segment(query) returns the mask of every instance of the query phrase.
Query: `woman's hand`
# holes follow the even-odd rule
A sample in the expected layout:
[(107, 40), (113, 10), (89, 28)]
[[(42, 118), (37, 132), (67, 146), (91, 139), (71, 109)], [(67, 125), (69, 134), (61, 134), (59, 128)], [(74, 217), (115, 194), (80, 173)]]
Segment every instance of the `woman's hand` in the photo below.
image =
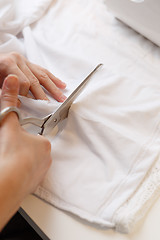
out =
[(48, 100), (48, 99), (42, 87), (43, 86), (57, 101), (62, 102), (67, 98), (65, 97), (60, 89), (64, 89), (67, 85), (57, 78), (47, 70), (39, 66), (29, 62), (25, 57), (15, 52), (13, 52), (11, 53), (0, 54), (0, 85), (2, 86), (4, 80), (7, 75), (11, 74), (15, 74), (19, 78), (20, 86), (19, 94), (24, 96), (28, 96), (29, 90), (30, 90), (33, 96), (37, 99)]
[[(51, 146), (48, 140), (41, 136), (35, 136), (28, 133), (20, 126), (16, 113), (11, 112), (4, 118), (0, 125), (0, 211), (1, 215), (0, 220), (0, 231), (9, 219), (18, 209), (22, 200), (24, 199), (27, 194), (31, 193), (35, 190), (37, 186), (43, 179), (51, 163)], [(17, 77), (12, 74), (5, 79), (2, 87), (1, 102), (1, 110), (7, 107), (12, 106), (17, 106), (17, 97), (19, 90), (19, 81)]]

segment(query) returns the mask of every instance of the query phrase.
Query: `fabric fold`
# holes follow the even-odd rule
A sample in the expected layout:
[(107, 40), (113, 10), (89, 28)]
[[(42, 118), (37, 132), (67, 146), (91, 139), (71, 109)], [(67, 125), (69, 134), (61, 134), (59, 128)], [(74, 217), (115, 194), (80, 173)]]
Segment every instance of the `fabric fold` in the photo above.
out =
[[(68, 3), (64, 0), (53, 1), (49, 0), (43, 0), (25, 1), (25, 9), (23, 0), (15, 1), (11, 7), (12, 0), (0, 1), (1, 6), (0, 13), (1, 20), (0, 27), (0, 52), (17, 51), (25, 55), (29, 60), (46, 68), (59, 78), (68, 84), (64, 93), (68, 96), (75, 88), (90, 72), (99, 63), (103, 63), (103, 67), (95, 74), (83, 92), (76, 100), (71, 107), (63, 129), (55, 136), (47, 136), (51, 142), (53, 163), (44, 180), (34, 194), (38, 197), (59, 208), (70, 212), (90, 222), (98, 224), (107, 228), (113, 228), (121, 232), (129, 232), (133, 230), (135, 224), (146, 216), (148, 210), (159, 195), (159, 175), (160, 171), (159, 156), (160, 151), (159, 144), (160, 103), (159, 98), (160, 94), (159, 69), (160, 49), (131, 29), (114, 19), (107, 9), (103, 0), (76, 1), (72, 0)], [(54, 111), (62, 103), (58, 103), (48, 94), (50, 102), (30, 99), (21, 96), (21, 111), (24, 116), (32, 115), (42, 117)], [(35, 134), (35, 129), (32, 125), (25, 129), (30, 132)], [(1, 23), (7, 20), (6, 25)]]

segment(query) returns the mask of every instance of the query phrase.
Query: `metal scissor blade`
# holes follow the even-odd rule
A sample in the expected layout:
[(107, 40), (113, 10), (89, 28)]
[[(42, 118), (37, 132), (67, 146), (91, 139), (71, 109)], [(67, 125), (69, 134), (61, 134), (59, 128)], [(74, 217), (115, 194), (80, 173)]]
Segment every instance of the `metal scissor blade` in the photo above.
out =
[(80, 84), (71, 94), (65, 101), (56, 111), (49, 119), (45, 124), (44, 127), (47, 131), (52, 130), (57, 124), (68, 116), (69, 109), (74, 100), (77, 98), (84, 88), (90, 79), (92, 75), (96, 72), (99, 67), (103, 65), (104, 64), (98, 64), (94, 69)]

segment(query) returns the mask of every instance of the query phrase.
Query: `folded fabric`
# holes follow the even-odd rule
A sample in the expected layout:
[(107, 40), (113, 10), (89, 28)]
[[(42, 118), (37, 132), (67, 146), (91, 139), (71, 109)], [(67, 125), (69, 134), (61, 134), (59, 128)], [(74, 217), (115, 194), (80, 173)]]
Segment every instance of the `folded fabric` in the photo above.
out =
[[(21, 19), (21, 13), (24, 19), (17, 26), (17, 21), (8, 20), (7, 24), (13, 28), (3, 28), (1, 24), (0, 31), (9, 35), (12, 40), (9, 46), (7, 40), (1, 41), (0, 51), (19, 50), (30, 60), (45, 67), (68, 84), (64, 94), (69, 95), (72, 91), (98, 63), (103, 63), (103, 67), (94, 75), (84, 91), (77, 99), (71, 107), (64, 129), (54, 137), (48, 136), (51, 142), (53, 163), (41, 186), (36, 190), (35, 194), (49, 203), (75, 214), (86, 220), (123, 232), (128, 232), (132, 230), (135, 223), (145, 216), (148, 209), (158, 196), (159, 184), (159, 155), (160, 151), (159, 145), (160, 101), (159, 97), (160, 93), (159, 69), (160, 49), (126, 26), (114, 19), (107, 9), (103, 0), (76, 1), (72, 0), (67, 4), (65, 0), (53, 1), (36, 1), (28, 2), (28, 7), (21, 12), (21, 1), (17, 1), (15, 19)], [(23, 114), (28, 115), (43, 116), (54, 111), (60, 104), (50, 97), (50, 102), (45, 101), (28, 99), (21, 97)], [(5, 1), (5, 9), (12, 1)], [(33, 132), (34, 130), (31, 125), (27, 130)], [(12, 42), (16, 40), (17, 46)]]

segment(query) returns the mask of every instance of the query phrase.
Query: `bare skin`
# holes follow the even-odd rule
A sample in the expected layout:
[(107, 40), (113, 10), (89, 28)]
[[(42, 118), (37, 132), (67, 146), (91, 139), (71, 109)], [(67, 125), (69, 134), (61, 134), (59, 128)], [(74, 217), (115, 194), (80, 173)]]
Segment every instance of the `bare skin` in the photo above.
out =
[(24, 96), (28, 96), (29, 92), (29, 90), (36, 99), (48, 100), (47, 96), (42, 87), (43, 86), (57, 101), (62, 102), (66, 99), (66, 98), (61, 90), (65, 89), (66, 85), (66, 84), (59, 79), (57, 78), (51, 73), (47, 70), (38, 65), (34, 64), (30, 62), (23, 56), (18, 53), (14, 52), (10, 52), (12, 53), (0, 53), (0, 87), (1, 87), (5, 78), (6, 77), (10, 74), (16, 74), (19, 79), (20, 85), (19, 94)]
[[(51, 147), (49, 141), (42, 136), (34, 136), (28, 133), (22, 129), (20, 125), (16, 113), (11, 112), (4, 118), (0, 125), (0, 214), (1, 212), (0, 221), (0, 230), (1, 230), (18, 209), (23, 199), (30, 193), (32, 193), (43, 179), (52, 162), (50, 153), (51, 151)], [(10, 75), (6, 77), (3, 83), (1, 97), (1, 110), (9, 106), (17, 106), (19, 89), (19, 84), (20, 80), (14, 75)]]

